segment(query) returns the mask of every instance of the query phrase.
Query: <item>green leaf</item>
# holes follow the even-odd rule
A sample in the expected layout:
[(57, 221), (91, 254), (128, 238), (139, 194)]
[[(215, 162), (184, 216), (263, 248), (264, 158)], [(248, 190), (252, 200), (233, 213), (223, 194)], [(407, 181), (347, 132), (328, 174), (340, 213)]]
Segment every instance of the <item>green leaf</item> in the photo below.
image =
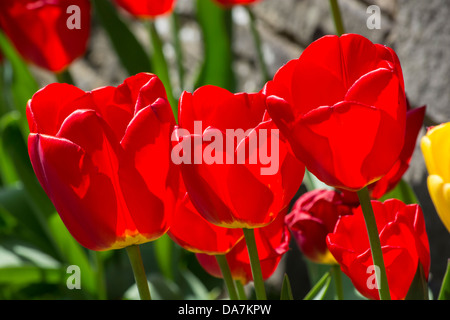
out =
[(29, 70), (28, 66), (18, 53), (12, 44), (2, 31), (0, 29), (0, 50), (6, 58), (10, 68), (5, 68), (5, 71), (9, 70), (9, 75), (6, 71), (6, 78), (4, 84), (4, 88), (10, 89), (3, 92), (11, 93), (11, 99), (13, 102), (13, 106), (20, 114), (21, 131), (26, 134), (29, 132), (25, 111), (27, 102), (39, 88), (38, 84)]
[(236, 84), (233, 66), (232, 37), (232, 23), (231, 10), (222, 8), (210, 0), (197, 0), (197, 20), (200, 26), (203, 35), (204, 55), (204, 61), (197, 80), (194, 86), (197, 88), (204, 85), (215, 85), (226, 89), (232, 92), (236, 90)]
[(3, 124), (1, 134), (2, 139), (5, 143), (5, 147), (12, 159), (17, 172), (23, 184), (27, 197), (35, 215), (34, 219), (50, 240), (59, 258), (64, 262), (70, 264), (78, 265), (82, 271), (82, 284), (84, 288), (83, 292), (90, 294), (95, 294), (96, 288), (95, 274), (84, 249), (75, 240), (70, 234), (64, 225), (51, 202), (42, 188), (36, 177), (28, 155), (28, 150), (17, 123), (13, 118), (9, 121)]
[(58, 284), (59, 283), (64, 283), (64, 271), (59, 268), (42, 268), (34, 266), (29, 265), (27, 266), (20, 266), (6, 267), (0, 268), (0, 284), (8, 284), (21, 285), (41, 282)]
[(445, 274), (443, 280), (439, 294), (438, 299), (439, 300), (450, 300), (450, 259), (448, 259), (447, 269)]
[(406, 204), (419, 204), (419, 202), (413, 190), (407, 182), (403, 180), (401, 180), (394, 189), (389, 192), (383, 196), (380, 200), (380, 201), (384, 201), (388, 199), (396, 199), (400, 200)]
[(23, 183), (25, 191), (26, 191), (32, 201), (32, 205), (36, 211), (41, 215), (40, 219), (43, 219), (55, 211), (53, 205), (50, 201), (40, 185), (36, 177), (29, 158), (27, 145), (20, 129), (18, 119), (13, 117), (3, 117), (0, 123), (0, 136), (3, 142), (3, 146), (11, 158), (13, 164), (16, 172)]
[(0, 189), (0, 220), (4, 220), (11, 229), (7, 232), (5, 231), (1, 233), (3, 235), (2, 242), (6, 241), (9, 239), (19, 239), (23, 241), (31, 243), (40, 248), (40, 250), (54, 257), (59, 256), (55, 250), (54, 245), (43, 228), (41, 226), (41, 222), (37, 219), (33, 210), (29, 205), (29, 199), (21, 184), (11, 187)]
[(128, 26), (126, 22), (121, 18), (113, 4), (112, 1), (98, 0), (93, 0), (92, 3), (95, 10), (95, 14), (98, 19), (109, 36), (111, 43), (123, 66), (127, 71), (130, 76), (141, 72), (149, 72), (152, 70), (149, 56)]
[(418, 265), (417, 270), (407, 294), (405, 298), (405, 300), (429, 300), (428, 289), (428, 283), (427, 283), (423, 268), (421, 263), (419, 261)]
[(159, 269), (164, 276), (169, 279), (174, 280), (175, 278), (175, 273), (177, 268), (176, 263), (176, 257), (178, 249), (174, 244), (174, 243), (166, 233), (161, 238), (157, 239), (154, 243), (155, 256), (158, 264)]
[(285, 274), (283, 280), (281, 291), (280, 300), (294, 300), (293, 297), (290, 282), (287, 274)]
[(327, 291), (329, 287), (331, 280), (331, 276), (330, 272), (326, 272), (321, 278), (308, 293), (304, 298), (304, 300), (321, 300), (324, 298)]
[(81, 285), (83, 289), (83, 293), (86, 293), (88, 297), (96, 297), (98, 288), (97, 287), (96, 273), (87, 255), (88, 251), (79, 245), (77, 241), (73, 238), (65, 226), (58, 214), (55, 212), (48, 220), (48, 222), (52, 236), (63, 257), (63, 261), (68, 265), (77, 265), (81, 271)]

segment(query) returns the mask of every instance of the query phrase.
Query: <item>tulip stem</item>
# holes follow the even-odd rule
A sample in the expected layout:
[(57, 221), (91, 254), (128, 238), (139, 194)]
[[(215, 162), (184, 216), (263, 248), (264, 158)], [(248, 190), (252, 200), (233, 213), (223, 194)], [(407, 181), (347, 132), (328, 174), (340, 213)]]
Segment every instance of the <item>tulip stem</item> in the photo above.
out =
[(330, 0), (330, 5), (336, 30), (337, 35), (340, 36), (345, 33), (345, 29), (343, 24), (342, 17), (339, 5), (338, 0)]
[(151, 300), (151, 297), (148, 283), (141, 255), (139, 245), (133, 245), (126, 247), (126, 249), (132, 268), (135, 280), (141, 300)]
[(247, 11), (250, 18), (250, 26), (255, 45), (262, 75), (262, 80), (263, 84), (264, 84), (271, 79), (267, 66), (265, 61), (263, 48), (262, 45), (261, 38), (256, 25), (256, 17), (250, 6), (244, 6)]
[(97, 277), (97, 289), (98, 299), (100, 300), (104, 300), (107, 298), (107, 294), (105, 278), (104, 269), (104, 263), (103, 252), (95, 251), (94, 253), (94, 257), (96, 269)]
[(332, 267), (332, 271), (334, 280), (335, 282), (336, 296), (337, 300), (344, 300), (343, 288), (342, 283), (342, 278), (341, 274), (340, 265), (338, 264), (334, 264)]
[(375, 218), (370, 198), (369, 192), (367, 187), (365, 187), (357, 192), (363, 214), (365, 221), (368, 236), (374, 265), (376, 266), (375, 271), (378, 287), (380, 300), (390, 300), (390, 294), (384, 262), (382, 250)]
[(238, 296), (237, 293), (232, 276), (226, 256), (222, 254), (220, 254), (215, 256), (218, 263), (225, 283), (228, 291), (230, 300), (238, 300)]
[(256, 297), (259, 300), (267, 300), (264, 284), (257, 248), (256, 243), (254, 232), (254, 229), (243, 228), (244, 235), (248, 251), (255, 289)]
[(236, 280), (235, 282), (238, 294), (239, 300), (247, 300), (247, 297), (245, 291), (244, 286), (241, 280)]
[(63, 71), (54, 74), (58, 82), (61, 83), (65, 83), (69, 84), (74, 85), (74, 81), (72, 76), (69, 70), (68, 69), (64, 69)]
[(174, 96), (172, 84), (171, 84), (169, 67), (163, 50), (163, 43), (159, 34), (156, 28), (155, 22), (151, 19), (148, 23), (149, 27), (149, 32), (150, 38), (152, 45), (153, 50), (152, 55), (152, 65), (154, 69), (152, 72), (158, 76), (163, 83), (167, 93), (168, 101), (170, 104), (174, 113), (176, 119), (178, 119), (177, 113), (178, 109), (178, 103)]

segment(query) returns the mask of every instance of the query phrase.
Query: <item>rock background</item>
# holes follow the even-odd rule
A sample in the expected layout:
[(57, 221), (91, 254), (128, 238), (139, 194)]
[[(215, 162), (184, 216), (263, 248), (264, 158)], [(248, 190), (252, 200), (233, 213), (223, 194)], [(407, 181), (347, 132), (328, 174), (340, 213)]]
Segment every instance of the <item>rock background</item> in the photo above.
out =
[[(396, 51), (402, 64), (407, 93), (413, 107), (427, 105), (427, 118), (424, 126), (450, 121), (450, 0), (339, 0), (346, 32), (362, 34), (374, 42), (388, 45)], [(327, 1), (307, 0), (264, 0), (253, 6), (264, 47), (266, 62), (272, 75), (286, 62), (299, 56), (305, 47), (323, 35), (336, 33)], [(437, 216), (426, 187), (426, 170), (421, 152), (417, 145), (410, 168), (404, 177), (414, 188), (424, 211), (431, 250), (431, 270), (430, 287), (434, 295), (438, 294), (440, 286), (450, 253), (450, 237)], [(70, 68), (77, 85), (86, 90), (105, 85), (118, 85), (127, 76), (110, 47), (109, 40), (102, 29), (94, 21), (90, 46), (85, 57), (75, 62)], [(236, 7), (233, 12), (234, 38), (233, 48), (236, 59), (235, 67), (239, 91), (258, 91), (263, 85), (248, 23), (249, 19), (246, 11)], [(187, 84), (192, 83), (198, 67), (202, 61), (201, 32), (195, 20), (195, 0), (178, 0), (176, 9), (181, 19), (181, 39), (185, 53), (184, 65), (187, 70)], [(280, 283), (279, 277), (288, 272), (292, 282), (295, 298), (301, 298), (308, 289), (307, 279), (295, 276), (305, 270), (305, 263), (294, 244), (292, 249), (283, 261), (273, 283)], [(171, 42), (170, 24), (165, 17), (157, 20), (157, 26), (167, 44), (164, 49), (169, 61), (173, 61), (175, 54)], [(366, 22), (370, 15), (366, 11), (369, 5), (377, 5), (381, 10), (381, 29), (368, 30)], [(147, 33), (140, 22), (129, 18), (129, 22), (141, 41), (148, 46)], [(36, 70), (42, 85), (54, 81), (53, 76)], [(424, 128), (417, 142), (424, 133)]]

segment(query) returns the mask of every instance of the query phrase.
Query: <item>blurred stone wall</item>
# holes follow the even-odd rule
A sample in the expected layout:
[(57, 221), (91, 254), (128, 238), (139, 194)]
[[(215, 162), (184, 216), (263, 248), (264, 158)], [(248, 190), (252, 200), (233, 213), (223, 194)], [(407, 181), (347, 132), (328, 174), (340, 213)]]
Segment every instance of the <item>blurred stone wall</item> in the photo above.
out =
[[(427, 117), (425, 126), (450, 121), (450, 0), (339, 0), (345, 26), (346, 32), (362, 34), (374, 42), (390, 46), (397, 52), (402, 65), (407, 93), (413, 107), (427, 105)], [(262, 38), (266, 62), (272, 75), (283, 65), (291, 59), (298, 58), (304, 48), (313, 41), (327, 34), (334, 34), (335, 30), (329, 7), (329, 0), (263, 0), (252, 7), (257, 18), (258, 28)], [(437, 295), (450, 253), (450, 236), (440, 221), (430, 200), (426, 185), (426, 170), (421, 152), (417, 144), (410, 168), (404, 178), (412, 184), (424, 211), (431, 250), (431, 273), (430, 286), (434, 294)], [(126, 75), (110, 46), (109, 40), (102, 29), (94, 22), (90, 46), (86, 56), (73, 64), (70, 69), (78, 86), (86, 90), (105, 85), (116, 85), (122, 82)], [(254, 91), (262, 89), (262, 84), (247, 12), (241, 8), (235, 8), (233, 12), (234, 32), (234, 40), (233, 47), (236, 59), (235, 67), (239, 91)], [(196, 22), (194, 0), (178, 0), (176, 9), (181, 19), (181, 39), (184, 51), (184, 65), (187, 70), (187, 85), (192, 84), (202, 60), (201, 32)], [(296, 270), (299, 274), (306, 268), (293, 243), (293, 249), (284, 261), (279, 274), (287, 270), (292, 273), (295, 281), (308, 281), (304, 278), (294, 278)], [(171, 40), (170, 22), (163, 18), (157, 20), (157, 26), (167, 44), (164, 49), (169, 61), (173, 62), (175, 55)], [(369, 30), (366, 23), (369, 16), (366, 9), (371, 5), (377, 5), (381, 10), (381, 22), (380, 29)], [(140, 40), (147, 46), (149, 40), (144, 25), (140, 22), (130, 18), (129, 21)], [(54, 81), (53, 76), (37, 71), (43, 85)], [(307, 288), (293, 283), (293, 289), (297, 287), (297, 298), (301, 298)], [(171, 78), (176, 82), (176, 75)], [(418, 138), (423, 135), (425, 128)]]

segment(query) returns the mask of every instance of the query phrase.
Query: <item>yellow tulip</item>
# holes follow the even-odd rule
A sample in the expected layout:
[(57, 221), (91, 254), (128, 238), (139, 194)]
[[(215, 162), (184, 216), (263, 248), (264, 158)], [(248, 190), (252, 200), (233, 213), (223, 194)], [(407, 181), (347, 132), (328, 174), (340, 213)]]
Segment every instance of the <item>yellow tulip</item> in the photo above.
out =
[(437, 212), (446, 228), (450, 233), (450, 122), (448, 122), (428, 129), (427, 133), (421, 140), (421, 147), (427, 169), (429, 174), (427, 182), (429, 193)]

